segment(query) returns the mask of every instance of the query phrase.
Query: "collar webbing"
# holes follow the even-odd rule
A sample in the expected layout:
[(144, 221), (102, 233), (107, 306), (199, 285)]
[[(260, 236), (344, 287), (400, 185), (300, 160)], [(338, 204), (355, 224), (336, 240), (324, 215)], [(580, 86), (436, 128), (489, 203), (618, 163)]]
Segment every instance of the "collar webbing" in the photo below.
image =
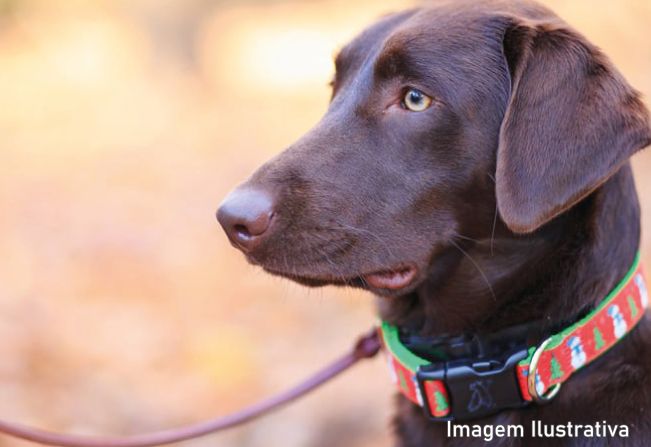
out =
[[(486, 359), (475, 363), (473, 359), (461, 361), (433, 364), (410, 351), (401, 341), (398, 328), (385, 322), (380, 327), (380, 337), (384, 346), (390, 373), (400, 392), (413, 402), (424, 407), (428, 416), (437, 420), (477, 418), (503, 409), (522, 406), (534, 400), (543, 401), (552, 396), (573, 373), (601, 356), (632, 330), (642, 317), (648, 306), (648, 296), (639, 252), (631, 268), (622, 280), (595, 309), (576, 323), (553, 335), (538, 346), (525, 348), (520, 354), (511, 353), (500, 363), (487, 366)], [(529, 383), (529, 371), (533, 363), (536, 377)], [(510, 394), (518, 395), (509, 400), (501, 394)]]

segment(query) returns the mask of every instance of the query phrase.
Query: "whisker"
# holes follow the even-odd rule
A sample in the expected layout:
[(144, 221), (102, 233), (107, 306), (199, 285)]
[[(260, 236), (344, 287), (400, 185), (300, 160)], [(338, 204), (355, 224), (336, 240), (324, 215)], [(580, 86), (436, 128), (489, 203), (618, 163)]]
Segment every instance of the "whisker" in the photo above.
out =
[(339, 230), (346, 230), (354, 232), (368, 235), (374, 238), (379, 242), (380, 242), (383, 247), (391, 258), (395, 258), (394, 257), (393, 253), (389, 246), (380, 236), (369, 230), (356, 227), (348, 224), (344, 224), (340, 222), (336, 222), (340, 227), (329, 227), (328, 229), (336, 231)]
[[(490, 242), (490, 252), (491, 256), (494, 256), (494, 242), (497, 220), (498, 215), (498, 211), (497, 200), (496, 202), (492, 227)], [(492, 183), (496, 183), (495, 177), (490, 173), (488, 173), (488, 177), (494, 182)]]
[(456, 236), (456, 237), (473, 242), (478, 243), (482, 242), (481, 241), (477, 239), (472, 238), (467, 236), (462, 235), (457, 233)]
[(497, 302), (497, 299), (493, 289), (487, 277), (477, 262), (451, 238), (450, 241), (462, 254), (468, 258), (478, 271), (482, 277), (488, 288), (495, 302)]
[[(332, 260), (328, 253), (318, 246), (315, 246), (311, 248), (316, 251), (324, 261), (325, 260), (332, 268), (335, 276), (343, 283), (348, 285), (350, 282), (342, 273), (339, 265)], [(328, 242), (328, 240), (322, 237), (315, 233), (311, 234), (304, 234), (303, 239), (308, 242), (310, 241), (310, 236), (315, 237), (323, 241)]]
[(490, 243), (490, 252), (491, 256), (494, 256), (494, 248), (495, 234), (497, 221), (498, 213), (498, 208), (496, 203), (493, 221), (491, 234)]

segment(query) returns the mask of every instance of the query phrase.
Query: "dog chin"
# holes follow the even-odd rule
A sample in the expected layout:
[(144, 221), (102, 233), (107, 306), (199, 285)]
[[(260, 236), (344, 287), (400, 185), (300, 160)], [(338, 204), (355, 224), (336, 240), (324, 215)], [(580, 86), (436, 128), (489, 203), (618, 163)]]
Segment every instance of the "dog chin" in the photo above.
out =
[(269, 267), (262, 266), (263, 270), (275, 276), (277, 276), (294, 281), (299, 284), (309, 287), (320, 287), (332, 285), (336, 286), (340, 286), (363, 287), (362, 279), (358, 277), (351, 277), (349, 278), (344, 276), (338, 277), (326, 275), (320, 276), (312, 276), (302, 275), (297, 273), (284, 271)]
[(384, 270), (379, 270), (374, 273), (368, 274), (360, 274), (347, 276), (333, 275), (307, 276), (292, 272), (288, 272), (265, 266), (261, 267), (267, 272), (273, 275), (285, 278), (307, 287), (344, 286), (363, 289), (384, 297), (394, 297), (404, 295), (413, 291), (419, 285), (418, 270), (415, 266), (403, 266), (396, 268), (392, 268)]

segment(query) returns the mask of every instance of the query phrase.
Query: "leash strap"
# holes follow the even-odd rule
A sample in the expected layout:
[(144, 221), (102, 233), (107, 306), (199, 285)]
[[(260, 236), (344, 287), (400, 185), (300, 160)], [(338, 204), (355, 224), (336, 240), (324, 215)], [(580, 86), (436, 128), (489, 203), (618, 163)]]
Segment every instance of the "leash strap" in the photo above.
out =
[[(572, 374), (601, 356), (632, 330), (641, 319), (649, 304), (648, 294), (639, 252), (632, 266), (624, 278), (593, 311), (571, 326), (552, 336), (539, 345), (512, 354), (496, 365), (489, 362), (443, 363), (434, 364), (414, 354), (401, 342), (398, 328), (383, 322), (379, 330), (391, 377), (401, 393), (414, 403), (423, 407), (430, 418), (436, 420), (470, 419), (493, 413), (501, 409), (521, 407), (532, 401), (541, 403), (552, 399), (562, 383), (568, 380)], [(532, 369), (534, 376), (530, 377)]]
[(381, 348), (376, 329), (371, 332), (360, 338), (349, 352), (300, 384), (284, 392), (243, 409), (233, 414), (185, 427), (150, 434), (128, 437), (103, 438), (62, 434), (50, 432), (0, 420), (0, 433), (13, 437), (45, 445), (65, 447), (149, 447), (178, 442), (200, 437), (240, 425), (266, 414), (303, 396), (329, 381), (354, 365), (361, 360), (374, 357)]

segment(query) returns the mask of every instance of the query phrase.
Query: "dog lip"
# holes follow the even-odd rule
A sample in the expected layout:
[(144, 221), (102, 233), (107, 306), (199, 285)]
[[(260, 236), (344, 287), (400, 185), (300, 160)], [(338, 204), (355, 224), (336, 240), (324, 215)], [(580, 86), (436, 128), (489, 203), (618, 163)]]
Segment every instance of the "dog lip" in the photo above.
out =
[(368, 289), (382, 290), (395, 292), (403, 289), (412, 284), (417, 276), (418, 268), (413, 265), (403, 265), (366, 274), (362, 274), (352, 275), (348, 277), (327, 275), (319, 276), (310, 276), (278, 270), (262, 265), (262, 268), (269, 273), (292, 280), (304, 285), (311, 286), (339, 285), (357, 287)]
[(417, 273), (417, 269), (413, 266), (402, 266), (393, 269), (362, 275), (363, 280), (370, 286), (378, 289), (399, 290), (404, 288), (411, 284), (416, 277)]

